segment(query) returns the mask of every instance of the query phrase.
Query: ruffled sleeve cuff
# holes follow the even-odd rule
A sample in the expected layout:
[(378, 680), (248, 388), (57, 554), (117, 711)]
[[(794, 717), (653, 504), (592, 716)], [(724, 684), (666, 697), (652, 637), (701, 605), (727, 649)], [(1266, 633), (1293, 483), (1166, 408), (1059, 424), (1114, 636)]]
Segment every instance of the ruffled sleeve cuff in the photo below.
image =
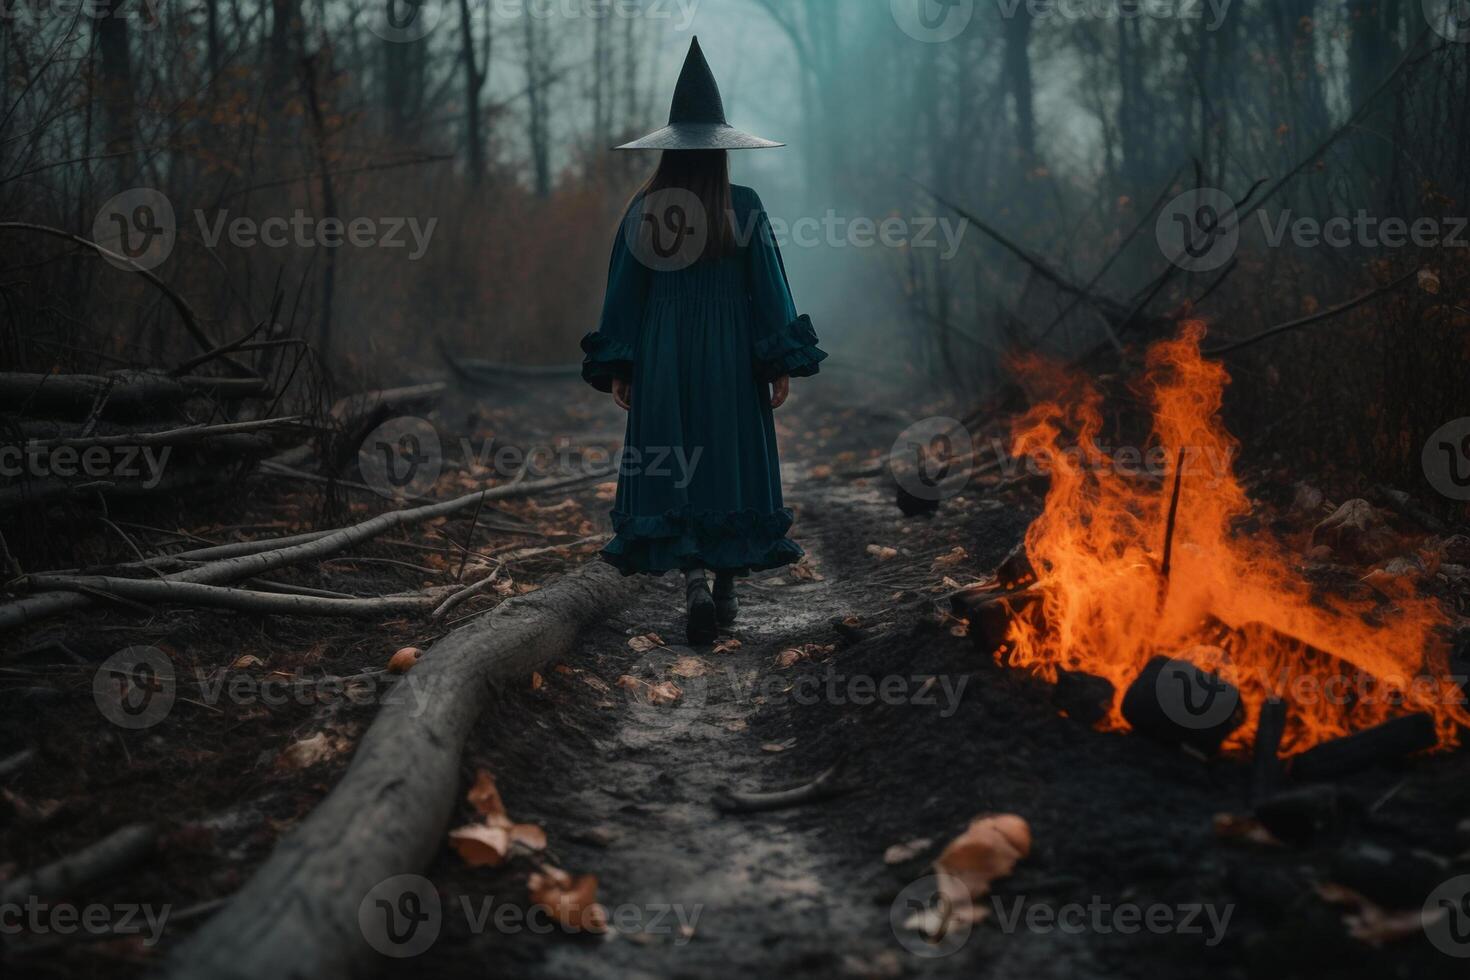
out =
[(762, 380), (768, 381), (781, 376), (806, 377), (818, 374), (820, 362), (828, 355), (817, 347), (818, 339), (809, 317), (803, 314), (784, 326), (757, 340), (754, 351), (757, 375)]
[(581, 349), (587, 354), (582, 364), (582, 379), (600, 391), (608, 393), (611, 389), (612, 381), (616, 379), (630, 380), (633, 372), (634, 352), (630, 346), (598, 332), (586, 334), (581, 340)]

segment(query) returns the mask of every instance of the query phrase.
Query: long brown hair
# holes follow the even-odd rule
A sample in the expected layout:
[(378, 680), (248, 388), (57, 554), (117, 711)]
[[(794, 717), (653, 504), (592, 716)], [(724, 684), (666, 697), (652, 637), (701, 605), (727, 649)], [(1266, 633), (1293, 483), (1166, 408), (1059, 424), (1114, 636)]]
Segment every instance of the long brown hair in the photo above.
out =
[(685, 191), (697, 198), (710, 230), (703, 243), (702, 260), (716, 260), (734, 252), (735, 238), (731, 225), (732, 199), (727, 151), (722, 149), (701, 149), (697, 150), (663, 150), (657, 168), (635, 197), (644, 198), (659, 191), (673, 189)]

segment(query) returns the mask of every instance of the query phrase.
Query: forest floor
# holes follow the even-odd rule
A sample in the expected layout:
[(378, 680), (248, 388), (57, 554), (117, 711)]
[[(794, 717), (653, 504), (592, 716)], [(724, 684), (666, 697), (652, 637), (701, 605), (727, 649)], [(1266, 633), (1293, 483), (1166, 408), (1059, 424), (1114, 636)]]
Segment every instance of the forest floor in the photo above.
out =
[[(1470, 812), (1470, 753), (1424, 757), (1360, 773), (1337, 784), (1367, 812), (1299, 848), (1221, 840), (1214, 816), (1248, 811), (1248, 763), (1238, 758), (1203, 759), (1141, 737), (1098, 732), (1066, 716), (1049, 684), (994, 666), (930, 600), (987, 575), (1018, 542), (1041, 502), (1026, 486), (974, 485), (927, 517), (904, 517), (883, 482), (831, 475), (885, 451), (904, 424), (898, 413), (817, 383), (800, 384), (780, 417), (789, 501), (807, 561), (744, 581), (740, 619), (713, 648), (684, 646), (680, 582), (653, 580), (632, 605), (587, 632), (565, 661), (496, 695), (463, 754), (463, 787), (490, 771), (512, 818), (545, 828), (547, 851), (491, 868), (467, 866), (447, 842), (426, 874), (442, 898), (437, 941), (417, 958), (383, 961), (386, 976), (685, 977), (764, 975), (1059, 977), (1451, 977), (1462, 967), (1417, 934), (1377, 948), (1349, 938), (1341, 909), (1324, 902), (1316, 886), (1346, 877), (1361, 848), (1378, 848), (1397, 869), (1387, 887), (1416, 888), (1417, 853), (1463, 853), (1455, 823)], [(162, 824), (161, 848), (141, 869), (92, 890), (88, 902), (171, 909), (156, 945), (145, 934), (102, 938), (44, 932), (5, 938), (5, 976), (140, 976), (236, 888), (338, 779), (372, 716), (383, 664), (399, 645), (429, 646), (443, 632), (406, 619), (383, 625), (201, 612), (161, 613), (142, 622), (128, 612), (96, 612), (32, 629), (7, 656), (5, 747), (35, 745), (42, 761), (1, 779), (0, 875), (31, 869), (135, 820)], [(238, 676), (337, 679), (336, 693), (269, 703), (249, 698), (189, 697), (154, 729), (130, 733), (98, 718), (88, 666), (128, 642), (161, 645), (181, 661)], [(975, 816), (1014, 812), (1030, 823), (1035, 849), (995, 891), (988, 920), (934, 948), (902, 923), (925, 899), (932, 860)], [(559, 382), (506, 386), (483, 413), (472, 399), (442, 414), (511, 444), (617, 445), (622, 415), (605, 400)], [(501, 520), (535, 531), (495, 542), (513, 591), (534, 587), (595, 552), (608, 504), (606, 486), (590, 485), (550, 499), (503, 506)], [(570, 935), (526, 915), (528, 878), (541, 862), (595, 877), (614, 930), (605, 936)], [(841, 796), (777, 811), (731, 815), (713, 805), (726, 787), (762, 791), (801, 785), (840, 761)], [(265, 479), (246, 505), (252, 520), (278, 519), (302, 491)], [(377, 573), (387, 580), (407, 570), (382, 563), (341, 570), (339, 587)], [(668, 704), (649, 703), (648, 687), (671, 680), (680, 691)], [(457, 564), (453, 553), (424, 559), (426, 572)], [(311, 738), (322, 750), (303, 760), (293, 747)], [(461, 541), (467, 520), (442, 527)]]

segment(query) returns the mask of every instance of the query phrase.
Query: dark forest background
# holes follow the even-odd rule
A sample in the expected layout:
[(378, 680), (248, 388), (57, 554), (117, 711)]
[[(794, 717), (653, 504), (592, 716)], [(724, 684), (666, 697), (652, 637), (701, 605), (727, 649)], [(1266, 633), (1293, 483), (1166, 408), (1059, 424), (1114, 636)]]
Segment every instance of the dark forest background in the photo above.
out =
[[(1095, 357), (1169, 333), (1184, 315), (1209, 320), (1212, 344), (1225, 345), (1372, 293), (1369, 302), (1230, 353), (1232, 423), (1252, 451), (1287, 453), (1297, 466), (1341, 466), (1412, 489), (1427, 434), (1468, 409), (1470, 258), (1462, 247), (1272, 246), (1255, 217), (1357, 215), (1450, 220), (1470, 209), (1470, 46), (1434, 26), (1420, 0), (1241, 0), (1220, 6), (1176, 3), (1173, 16), (1138, 15), (1130, 3), (1092, 5), (1101, 15), (1068, 16), (1044, 6), (980, 0), (957, 38), (928, 42), (902, 30), (888, 0), (739, 0), (529, 3), (443, 0), (419, 11), (433, 26), (418, 40), (385, 40), (388, 5), (320, 0), (99, 0), (93, 5), (6, 0), (0, 58), (0, 359), (9, 371), (101, 372), (124, 366), (185, 367), (204, 345), (240, 341), (239, 356), (308, 408), (341, 393), (413, 380), (442, 366), (437, 345), (493, 361), (567, 363), (599, 308), (608, 246), (621, 209), (653, 159), (606, 148), (661, 125), (688, 35), (699, 32), (736, 124), (791, 145), (737, 157), (735, 179), (755, 184), (777, 217), (971, 217), (960, 250), (787, 245), (797, 299), (821, 328), (839, 380), (875, 371), (979, 403), (1005, 379), (1007, 354), (1026, 348), (1116, 371)], [(314, 217), (435, 219), (430, 248), (415, 260), (404, 249), (209, 246), (196, 217), (290, 215), (299, 209)], [(1192, 274), (1169, 263), (1154, 238), (1155, 219), (1167, 199), (1197, 185), (1221, 189), (1242, 204), (1243, 246), (1228, 266)], [(135, 187), (162, 191), (176, 215), (177, 239), (153, 281), (98, 259), (88, 245), (104, 202)], [(198, 319), (188, 330), (176, 298)]]

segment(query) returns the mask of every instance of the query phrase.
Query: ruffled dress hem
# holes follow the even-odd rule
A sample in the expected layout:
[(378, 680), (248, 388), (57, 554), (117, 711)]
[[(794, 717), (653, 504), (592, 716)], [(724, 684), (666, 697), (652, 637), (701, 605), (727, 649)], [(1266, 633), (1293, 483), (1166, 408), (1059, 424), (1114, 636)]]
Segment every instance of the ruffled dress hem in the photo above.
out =
[(698, 511), (688, 508), (647, 517), (613, 511), (611, 515), (615, 536), (601, 552), (601, 557), (626, 575), (654, 574), (700, 567), (743, 574), (775, 568), (799, 561), (806, 552), (785, 536), (793, 521), (793, 513), (786, 507), (770, 513), (749, 510), (734, 512)]

